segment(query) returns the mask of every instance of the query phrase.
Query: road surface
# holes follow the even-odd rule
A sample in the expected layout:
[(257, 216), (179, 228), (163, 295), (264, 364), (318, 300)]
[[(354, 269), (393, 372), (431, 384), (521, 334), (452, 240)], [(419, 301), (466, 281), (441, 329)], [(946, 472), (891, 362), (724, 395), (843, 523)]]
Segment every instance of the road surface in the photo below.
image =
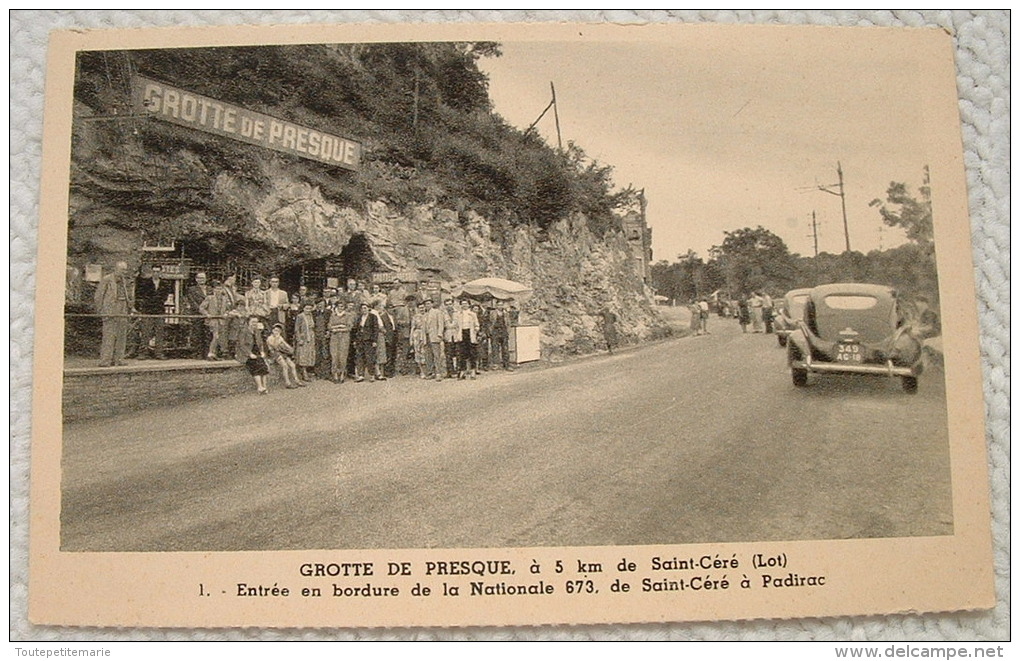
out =
[(940, 370), (922, 375), (918, 395), (903, 394), (897, 381), (864, 377), (813, 377), (809, 388), (793, 388), (782, 351), (771, 334), (743, 334), (732, 320), (711, 318), (709, 336), (681, 338), (540, 369), (487, 373), (475, 381), (432, 382), (406, 377), (383, 382), (339, 385), (321, 382), (300, 390), (278, 389), (263, 397), (250, 393), (64, 426), (61, 546), (64, 550), (173, 551), (620, 545), (887, 537), (953, 534), (944, 384)]

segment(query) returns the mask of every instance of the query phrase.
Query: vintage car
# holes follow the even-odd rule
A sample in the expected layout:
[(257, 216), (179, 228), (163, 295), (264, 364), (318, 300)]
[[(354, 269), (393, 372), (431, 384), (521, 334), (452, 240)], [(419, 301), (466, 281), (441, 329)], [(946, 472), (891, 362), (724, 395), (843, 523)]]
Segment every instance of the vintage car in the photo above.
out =
[(802, 318), (787, 339), (787, 357), (794, 386), (807, 386), (809, 374), (856, 374), (899, 377), (906, 392), (915, 394), (922, 367), (922, 349), (920, 340), (912, 335), (904, 324), (895, 290), (885, 286), (853, 283), (821, 285), (810, 290)]
[(773, 322), (774, 331), (780, 347), (786, 346), (788, 335), (797, 329), (798, 322), (802, 319), (805, 305), (808, 299), (810, 287), (788, 291), (782, 301), (775, 306), (775, 314)]

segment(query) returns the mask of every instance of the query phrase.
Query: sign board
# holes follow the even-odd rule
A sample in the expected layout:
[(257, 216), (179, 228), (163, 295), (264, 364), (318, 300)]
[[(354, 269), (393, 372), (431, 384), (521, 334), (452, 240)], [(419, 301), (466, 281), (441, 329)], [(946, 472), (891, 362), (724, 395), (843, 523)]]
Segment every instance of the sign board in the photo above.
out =
[(419, 280), (419, 272), (415, 270), (413, 271), (383, 272), (372, 273), (372, 281), (378, 283), (392, 283), (398, 281), (405, 283), (417, 283)]
[(515, 326), (510, 329), (510, 347), (511, 361), (518, 364), (540, 360), (540, 326)]
[(190, 265), (178, 262), (154, 262), (142, 265), (143, 277), (149, 277), (151, 274), (151, 267), (157, 265), (161, 267), (162, 278), (169, 280), (186, 280), (190, 274)]
[(136, 75), (132, 79), (132, 104), (136, 113), (296, 156), (358, 171), (363, 147), (357, 142), (197, 94)]

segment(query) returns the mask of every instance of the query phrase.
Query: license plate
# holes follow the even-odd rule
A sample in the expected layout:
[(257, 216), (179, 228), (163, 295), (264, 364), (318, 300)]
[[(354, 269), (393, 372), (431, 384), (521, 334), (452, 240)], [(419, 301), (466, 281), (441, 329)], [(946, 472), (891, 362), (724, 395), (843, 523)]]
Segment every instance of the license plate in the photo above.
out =
[(863, 353), (860, 345), (852, 342), (841, 342), (837, 344), (835, 361), (843, 363), (863, 363)]

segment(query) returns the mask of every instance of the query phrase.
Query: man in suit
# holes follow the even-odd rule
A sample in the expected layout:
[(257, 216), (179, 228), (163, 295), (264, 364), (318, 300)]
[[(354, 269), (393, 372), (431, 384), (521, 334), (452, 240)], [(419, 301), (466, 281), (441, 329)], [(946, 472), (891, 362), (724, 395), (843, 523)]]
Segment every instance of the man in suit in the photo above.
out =
[(446, 361), (446, 373), (452, 376), (462, 369), (459, 348), (461, 337), (461, 329), (453, 298), (445, 299), (443, 312), (444, 318), (444, 349)]
[[(169, 296), (173, 294), (173, 282), (161, 277), (162, 270), (160, 265), (156, 264), (151, 267), (151, 276), (137, 281), (135, 291), (135, 298), (138, 311), (144, 315), (162, 315), (165, 311), (165, 304)], [(165, 360), (166, 356), (164, 352), (165, 336), (165, 321), (163, 316), (143, 317), (140, 322), (141, 334), (141, 351), (149, 348), (151, 339), (153, 341), (153, 356), (159, 360)]]
[(370, 381), (374, 381), (380, 375), (376, 359), (376, 353), (380, 324), (379, 316), (370, 309), (367, 303), (361, 303), (360, 312), (352, 332), (353, 338), (356, 343), (356, 382), (363, 382), (366, 374)]
[(397, 355), (397, 328), (396, 321), (390, 311), (389, 307), (381, 300), (377, 305), (376, 309), (381, 323), (381, 334), (384, 340), (386, 360), (383, 365), (383, 373), (386, 378), (392, 378), (396, 375)]
[[(207, 274), (199, 271), (195, 276), (195, 284), (189, 287), (185, 295), (186, 311), (188, 315), (201, 315), (200, 306), (211, 293), (211, 289), (207, 286)], [(211, 342), (211, 331), (201, 318), (191, 319), (191, 345), (193, 356), (198, 359), (206, 359), (207, 350)]]
[(442, 311), (434, 307), (432, 299), (424, 299), (425, 310), (423, 326), (427, 345), (426, 356), (426, 374), (430, 377), (434, 377), (438, 381), (442, 381), (445, 364), (445, 357), (443, 344), (445, 331), (445, 316)]
[(270, 313), (269, 318), (270, 323), (274, 325), (278, 323), (284, 325), (284, 335), (286, 338), (287, 322), (287, 313), (290, 308), (290, 304), (289, 297), (287, 292), (279, 288), (280, 281), (278, 276), (271, 276), (269, 282), (269, 289), (267, 293), (269, 309)]
[(123, 365), (129, 322), (127, 315), (134, 310), (133, 292), (128, 287), (126, 262), (121, 261), (116, 263), (112, 273), (103, 277), (95, 292), (95, 305), (96, 313), (102, 315), (102, 336), (99, 366), (104, 367)]

